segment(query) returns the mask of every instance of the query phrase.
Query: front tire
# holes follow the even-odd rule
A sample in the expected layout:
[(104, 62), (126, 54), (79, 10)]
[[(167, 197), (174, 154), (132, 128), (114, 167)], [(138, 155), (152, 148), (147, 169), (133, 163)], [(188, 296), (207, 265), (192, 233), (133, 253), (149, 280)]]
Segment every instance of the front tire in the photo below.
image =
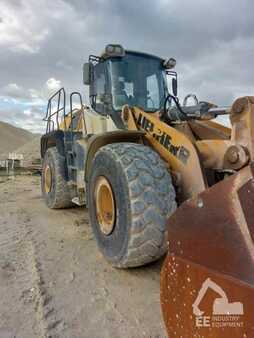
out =
[(59, 154), (56, 147), (50, 147), (46, 152), (43, 161), (42, 173), (41, 184), (42, 194), (47, 206), (52, 209), (56, 209), (67, 208), (73, 206), (71, 199), (70, 189), (67, 182), (67, 172), (66, 167), (65, 158)]
[[(113, 266), (123, 268), (140, 266), (159, 259), (166, 251), (166, 220), (176, 210), (175, 193), (170, 176), (163, 161), (151, 148), (140, 144), (128, 143), (117, 143), (104, 146), (97, 153), (93, 161), (88, 187), (88, 202), (90, 219), (95, 237), (100, 250), (105, 257)], [(98, 195), (104, 191), (104, 195)], [(104, 201), (104, 205), (99, 201)], [(112, 193), (113, 198), (109, 197)]]

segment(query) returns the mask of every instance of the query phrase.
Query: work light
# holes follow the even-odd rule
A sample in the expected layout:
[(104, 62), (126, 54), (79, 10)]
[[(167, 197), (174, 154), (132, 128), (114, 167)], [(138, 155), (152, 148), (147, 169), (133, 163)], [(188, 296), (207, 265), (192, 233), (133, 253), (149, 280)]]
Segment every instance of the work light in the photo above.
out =
[(173, 58), (168, 58), (170, 59), (166, 59), (163, 63), (163, 66), (167, 69), (171, 69), (175, 67), (176, 65), (176, 60)]
[(121, 45), (117, 44), (110, 44), (105, 47), (105, 51), (103, 55), (105, 57), (123, 57), (125, 54), (124, 48)]

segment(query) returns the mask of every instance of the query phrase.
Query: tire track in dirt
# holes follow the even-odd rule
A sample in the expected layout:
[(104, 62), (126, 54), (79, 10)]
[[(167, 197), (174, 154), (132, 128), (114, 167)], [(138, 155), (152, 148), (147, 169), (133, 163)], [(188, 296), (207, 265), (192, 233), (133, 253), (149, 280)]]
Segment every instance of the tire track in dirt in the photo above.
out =
[(27, 233), (28, 265), (32, 283), (33, 294), (33, 298), (35, 309), (37, 322), (40, 330), (41, 338), (55, 338), (59, 337), (57, 330), (59, 325), (62, 323), (62, 320), (57, 317), (55, 310), (52, 304), (52, 297), (48, 291), (47, 285), (43, 277), (43, 265), (40, 260), (39, 253), (42, 246), (41, 235), (38, 231), (34, 230), (34, 227), (28, 214), (24, 209), (19, 210), (19, 214), (22, 214), (24, 218), (23, 223), (25, 225)]
[[(7, 196), (6, 200), (0, 204), (0, 286), (6, 291), (6, 298), (2, 300), (3, 304), (0, 311), (0, 336), (8, 337), (18, 333), (18, 337), (34, 336), (41, 338), (55, 338), (59, 337), (57, 330), (62, 321), (58, 319), (52, 305), (52, 298), (48, 291), (48, 289), (43, 277), (43, 265), (40, 261), (39, 255), (39, 251), (42, 245), (41, 235), (36, 232), (27, 211), (16, 207), (15, 204), (10, 204), (11, 196)], [(7, 298), (16, 296), (15, 302), (17, 305), (15, 310), (19, 313), (16, 320), (22, 322), (23, 326), (17, 330), (13, 324), (14, 319), (10, 315), (14, 310), (12, 305), (8, 304)], [(23, 329), (26, 333), (22, 333)], [(10, 291), (9, 297), (7, 295)], [(12, 291), (10, 288), (11, 283)]]
[[(29, 323), (28, 330), (30, 335), (39, 333), (36, 323), (34, 323), (34, 317), (33, 308), (31, 305), (31, 291), (32, 287), (30, 282), (29, 267), (27, 263), (27, 258), (31, 255), (28, 251), (27, 233), (26, 228), (21, 219), (17, 217), (17, 213), (14, 207), (5, 208), (8, 202), (8, 197), (6, 202), (4, 200), (4, 206), (1, 202), (0, 223), (1, 224), (0, 231), (0, 280), (2, 293), (0, 314), (1, 318), (0, 323), (0, 336), (5, 335), (7, 337), (17, 334), (21, 336), (28, 333), (24, 326), (18, 328), (12, 324), (15, 322), (23, 323), (24, 322)], [(26, 307), (22, 306), (25, 302)], [(11, 298), (13, 302), (9, 302)], [(15, 310), (13, 305), (13, 304), (15, 304)], [(15, 317), (13, 314), (15, 311)]]

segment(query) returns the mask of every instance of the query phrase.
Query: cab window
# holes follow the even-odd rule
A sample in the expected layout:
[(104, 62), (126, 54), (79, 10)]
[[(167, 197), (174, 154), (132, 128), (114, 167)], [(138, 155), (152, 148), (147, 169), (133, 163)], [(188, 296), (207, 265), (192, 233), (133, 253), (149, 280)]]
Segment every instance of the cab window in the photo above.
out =
[(103, 63), (99, 63), (94, 67), (93, 74), (93, 88), (91, 88), (90, 96), (91, 104), (92, 108), (96, 111), (103, 114), (105, 113), (104, 109), (103, 98), (106, 92), (106, 81), (105, 68), (105, 64)]

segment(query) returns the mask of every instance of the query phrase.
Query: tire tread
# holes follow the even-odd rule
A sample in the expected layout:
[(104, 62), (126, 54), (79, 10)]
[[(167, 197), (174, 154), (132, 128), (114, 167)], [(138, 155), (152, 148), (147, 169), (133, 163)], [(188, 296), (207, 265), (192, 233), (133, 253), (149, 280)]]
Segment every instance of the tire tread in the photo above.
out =
[(49, 204), (48, 202), (47, 204), (50, 208), (55, 209), (62, 209), (71, 207), (73, 204), (71, 200), (70, 187), (69, 189), (68, 183), (63, 174), (64, 170), (65, 162), (65, 158), (58, 152), (56, 147), (52, 147), (47, 150), (46, 157), (48, 156), (52, 158), (54, 164), (55, 174), (55, 193), (53, 201)]
[(166, 251), (167, 247), (166, 221), (171, 214), (176, 210), (175, 192), (170, 175), (165, 164), (158, 154), (149, 147), (140, 144), (130, 143), (116, 143), (104, 146), (100, 151), (104, 151), (109, 152), (112, 157), (121, 164), (129, 187), (129, 195), (132, 223), (129, 232), (129, 239), (127, 251), (120, 261), (115, 266), (123, 268), (130, 267), (141, 266), (156, 260), (162, 256)]

